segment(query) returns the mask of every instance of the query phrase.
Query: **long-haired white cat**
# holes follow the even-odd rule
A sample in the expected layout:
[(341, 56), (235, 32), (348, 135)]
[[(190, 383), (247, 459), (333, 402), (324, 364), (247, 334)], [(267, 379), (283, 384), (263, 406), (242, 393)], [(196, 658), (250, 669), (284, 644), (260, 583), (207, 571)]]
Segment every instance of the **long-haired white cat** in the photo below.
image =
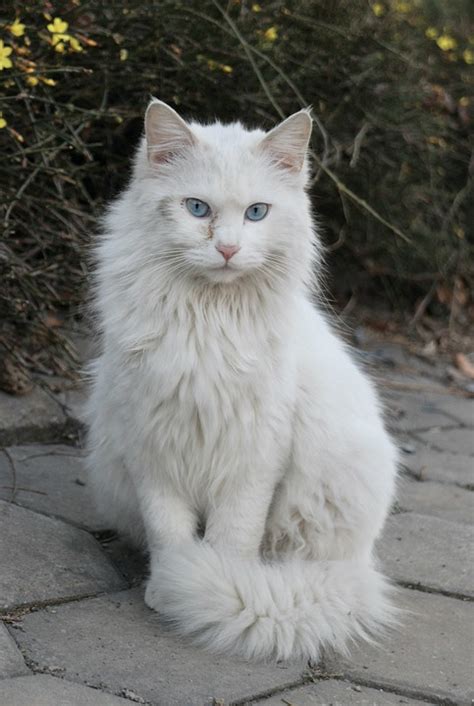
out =
[(314, 274), (318, 267), (319, 247), (305, 190), (308, 174), (306, 155), (312, 120), (307, 110), (296, 113), (269, 132), (245, 129), (238, 122), (230, 125), (187, 123), (166, 104), (154, 99), (145, 115), (145, 137), (137, 153), (131, 183), (109, 210), (98, 250), (97, 309), (103, 336), (102, 352), (93, 369), (93, 388), (88, 410), (91, 476), (99, 506), (110, 524), (147, 547), (151, 567), (144, 600), (184, 634), (211, 650), (256, 659), (318, 658), (322, 647), (344, 650), (350, 638), (372, 634), (392, 613), (386, 580), (374, 567), (373, 546), (392, 502), (397, 453), (383, 426), (376, 393), (311, 299)]

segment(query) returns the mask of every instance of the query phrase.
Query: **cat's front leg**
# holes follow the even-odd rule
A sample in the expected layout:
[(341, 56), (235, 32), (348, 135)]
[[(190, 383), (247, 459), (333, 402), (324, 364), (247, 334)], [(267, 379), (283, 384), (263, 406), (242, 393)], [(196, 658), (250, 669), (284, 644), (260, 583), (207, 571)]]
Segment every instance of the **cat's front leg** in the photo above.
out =
[(150, 576), (147, 583), (145, 594), (145, 602), (151, 608), (159, 611), (159, 593), (158, 588), (160, 572), (160, 562), (164, 552), (178, 552), (181, 546), (190, 544), (195, 536), (198, 520), (197, 515), (184, 498), (176, 492), (169, 488), (158, 488), (148, 483), (142, 483), (137, 492), (146, 534), (150, 565)]
[(245, 475), (239, 469), (239, 482), (229, 485), (223, 493), (216, 499), (208, 513), (206, 522), (205, 541), (217, 548), (246, 557), (253, 557), (258, 556), (260, 550), (264, 532), (265, 524), (276, 485), (275, 473), (273, 468), (263, 468), (257, 464)]

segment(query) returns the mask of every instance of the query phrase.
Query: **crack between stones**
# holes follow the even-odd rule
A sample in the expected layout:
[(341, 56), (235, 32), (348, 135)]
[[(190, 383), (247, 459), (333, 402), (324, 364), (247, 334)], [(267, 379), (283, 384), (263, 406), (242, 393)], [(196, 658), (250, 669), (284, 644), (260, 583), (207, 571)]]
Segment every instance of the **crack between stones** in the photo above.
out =
[(435, 589), (435, 588), (414, 582), (400, 580), (394, 579), (394, 582), (399, 586), (407, 589), (435, 595), (439, 595), (451, 598), (465, 602), (474, 602), (474, 597), (458, 592), (441, 589)]

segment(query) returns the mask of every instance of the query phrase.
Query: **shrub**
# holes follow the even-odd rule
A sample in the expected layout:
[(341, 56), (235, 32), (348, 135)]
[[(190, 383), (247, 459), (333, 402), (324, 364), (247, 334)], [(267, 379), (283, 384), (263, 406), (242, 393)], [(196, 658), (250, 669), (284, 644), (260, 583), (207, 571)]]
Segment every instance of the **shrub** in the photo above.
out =
[(194, 118), (244, 119), (251, 125), (268, 125), (302, 106), (312, 104), (316, 120), (313, 144), (315, 174), (312, 187), (326, 242), (332, 293), (341, 306), (352, 296), (397, 308), (443, 314), (452, 309), (453, 292), (462, 292), (466, 305), (473, 280), (472, 203), (472, 145), (474, 34), (471, 0), (279, 0), (257, 3), (235, 0), (225, 3), (209, 0), (104, 3), (100, 0), (70, 0), (60, 3), (13, 3), (12, 15), (3, 18), (0, 34), (0, 134), (2, 138), (2, 234), (0, 244), (0, 313), (3, 323), (0, 340), (7, 369), (1, 386), (19, 391), (21, 377), (30, 370), (65, 372), (69, 348), (58, 323), (84, 300), (88, 249), (104, 199), (114, 195), (127, 179), (130, 155), (141, 132), (143, 109), (153, 93)]

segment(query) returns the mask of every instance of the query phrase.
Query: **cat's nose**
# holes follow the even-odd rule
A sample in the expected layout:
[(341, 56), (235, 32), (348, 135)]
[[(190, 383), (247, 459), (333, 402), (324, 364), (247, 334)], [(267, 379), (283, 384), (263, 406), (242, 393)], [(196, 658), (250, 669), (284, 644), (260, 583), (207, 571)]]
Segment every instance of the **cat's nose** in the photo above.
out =
[(240, 246), (234, 245), (228, 246), (220, 245), (216, 245), (216, 249), (221, 253), (224, 258), (226, 262), (232, 258), (240, 249)]

